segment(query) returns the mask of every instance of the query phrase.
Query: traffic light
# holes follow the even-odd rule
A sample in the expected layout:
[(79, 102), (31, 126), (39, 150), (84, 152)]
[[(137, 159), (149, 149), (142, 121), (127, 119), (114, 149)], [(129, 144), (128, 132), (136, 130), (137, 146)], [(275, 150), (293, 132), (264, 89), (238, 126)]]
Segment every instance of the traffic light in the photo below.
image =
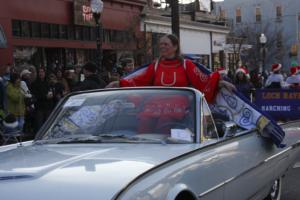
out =
[(290, 54), (290, 58), (291, 57), (299, 55), (298, 54), (298, 45), (297, 44), (293, 44), (291, 47), (290, 52), (289, 56)]

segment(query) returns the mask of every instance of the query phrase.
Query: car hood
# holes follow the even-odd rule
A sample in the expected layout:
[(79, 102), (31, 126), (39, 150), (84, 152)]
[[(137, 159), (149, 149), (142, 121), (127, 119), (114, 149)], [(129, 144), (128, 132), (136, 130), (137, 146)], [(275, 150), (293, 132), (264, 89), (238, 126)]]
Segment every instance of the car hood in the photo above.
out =
[(18, 199), (53, 199), (57, 200), (64, 199), (70, 199), (74, 200), (78, 199), (101, 200), (111, 199), (117, 193), (135, 178), (150, 169), (168, 160), (199, 147), (197, 144), (169, 144), (165, 145), (161, 144), (61, 144), (57, 145), (32, 145), (25, 147), (19, 147), (15, 149), (6, 151), (0, 154), (0, 190), (1, 198), (17, 200)]

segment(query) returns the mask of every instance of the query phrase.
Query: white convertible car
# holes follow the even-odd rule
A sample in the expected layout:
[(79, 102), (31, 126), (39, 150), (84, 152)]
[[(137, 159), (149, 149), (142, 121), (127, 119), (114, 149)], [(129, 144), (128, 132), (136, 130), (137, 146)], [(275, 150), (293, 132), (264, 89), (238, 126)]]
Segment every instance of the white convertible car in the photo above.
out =
[(7, 200), (157, 200), (219, 200), (280, 199), (282, 183), (282, 177), (291, 166), (300, 150), (300, 122), (293, 122), (281, 125), (286, 134), (284, 142), (287, 146), (279, 149), (269, 140), (260, 136), (256, 130), (243, 130), (230, 121), (226, 121), (225, 117), (213, 116), (203, 96), (200, 92), (190, 88), (127, 88), (119, 89), (91, 91), (72, 94), (65, 98), (56, 109), (42, 128), (34, 141), (0, 147), (0, 200)]

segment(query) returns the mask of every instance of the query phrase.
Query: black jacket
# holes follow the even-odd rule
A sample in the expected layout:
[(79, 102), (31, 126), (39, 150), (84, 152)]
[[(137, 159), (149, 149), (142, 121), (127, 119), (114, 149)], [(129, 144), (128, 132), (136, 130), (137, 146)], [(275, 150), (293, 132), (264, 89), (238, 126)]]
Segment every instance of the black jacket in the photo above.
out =
[(84, 81), (78, 84), (78, 86), (74, 88), (74, 91), (93, 90), (91, 89), (101, 89), (105, 87), (106, 85), (106, 83), (102, 80), (99, 78), (97, 74), (93, 74), (91, 75), (87, 77), (86, 77)]
[(35, 106), (36, 110), (51, 110), (53, 107), (53, 102), (52, 100), (47, 98), (47, 95), (50, 90), (50, 87), (47, 81), (45, 79), (44, 81), (37, 79), (38, 80), (34, 81), (31, 87), (31, 92), (35, 100)]

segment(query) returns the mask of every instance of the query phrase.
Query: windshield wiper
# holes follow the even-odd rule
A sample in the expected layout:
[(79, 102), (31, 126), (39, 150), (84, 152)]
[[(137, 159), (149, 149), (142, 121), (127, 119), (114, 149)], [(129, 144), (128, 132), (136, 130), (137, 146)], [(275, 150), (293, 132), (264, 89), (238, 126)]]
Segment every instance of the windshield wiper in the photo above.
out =
[(57, 142), (56, 144), (68, 144), (83, 143), (102, 143), (102, 140), (98, 138), (99, 139), (95, 138), (81, 138), (79, 139), (65, 140)]
[(90, 135), (82, 135), (78, 136), (78, 135), (76, 136), (65, 137), (59, 138), (55, 138), (40, 140), (35, 142), (35, 144), (58, 144), (75, 143), (99, 143), (102, 141), (98, 137)]
[(137, 135), (133, 136), (131, 136), (130, 139), (133, 140), (137, 141), (138, 142), (152, 142), (159, 143), (165, 145), (166, 143), (166, 141), (162, 139), (149, 138), (145, 138)]
[[(51, 143), (58, 144), (63, 144), (88, 143), (101, 143), (104, 141), (112, 140), (116, 139), (122, 139), (122, 141), (123, 143), (123, 139), (125, 139), (127, 143), (128, 142), (130, 141), (130, 137), (129, 137), (125, 135), (119, 135), (107, 134), (104, 134), (100, 135), (81, 135), (79, 138), (78, 136), (74, 137), (61, 138), (55, 139), (45, 140), (41, 141), (37, 141), (37, 144)], [(120, 142), (121, 142), (120, 140), (117, 141)]]
[(61, 144), (90, 143), (94, 143), (113, 142), (123, 142), (133, 143), (143, 142), (141, 143), (151, 142), (163, 144), (166, 144), (166, 141), (162, 139), (150, 138), (146, 137), (148, 138), (143, 137), (143, 135), (135, 135), (113, 134), (102, 134), (98, 135), (84, 135), (67, 137), (61, 138), (57, 138), (45, 140), (36, 141), (36, 144)]

